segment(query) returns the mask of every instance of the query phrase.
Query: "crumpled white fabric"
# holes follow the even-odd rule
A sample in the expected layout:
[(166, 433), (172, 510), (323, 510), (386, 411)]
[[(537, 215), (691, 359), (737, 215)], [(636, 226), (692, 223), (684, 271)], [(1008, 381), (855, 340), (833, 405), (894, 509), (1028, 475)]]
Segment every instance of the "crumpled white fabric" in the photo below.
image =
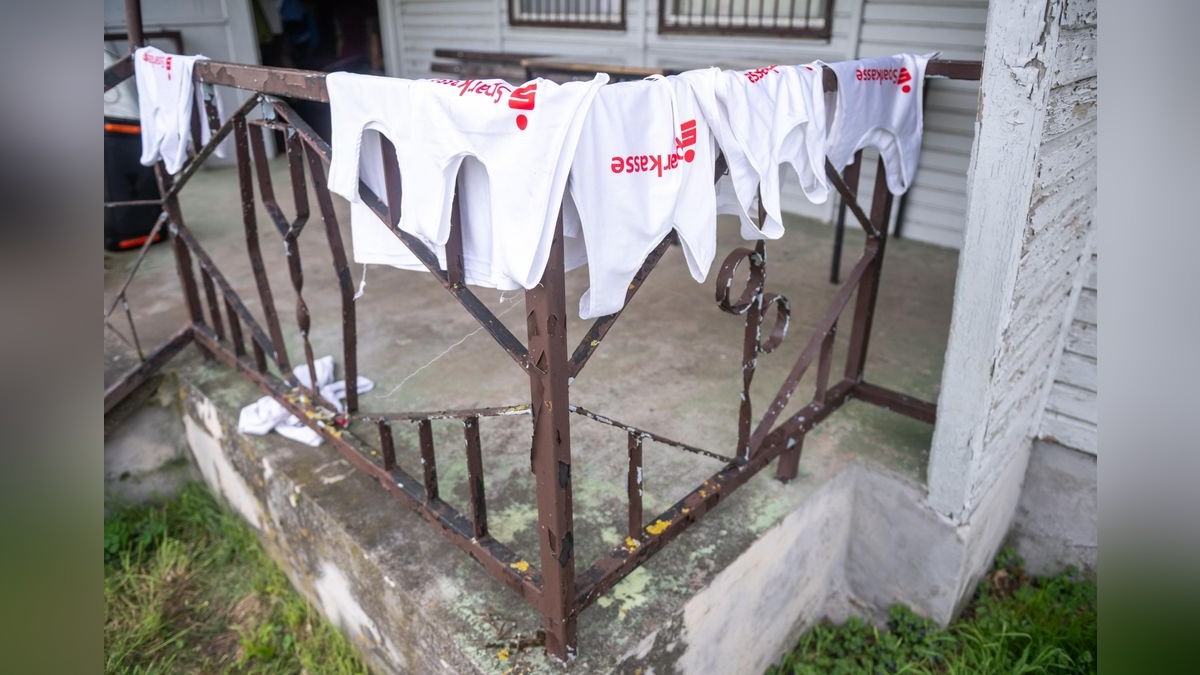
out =
[[(290, 414), (284, 406), (272, 397), (265, 396), (240, 410), (238, 431), (245, 434), (264, 435), (274, 431), (290, 439), (316, 447), (322, 443), (321, 434), (301, 423), (295, 415)], [(322, 397), (336, 408), (339, 413), (344, 413), (347, 384), (344, 380), (332, 381), (334, 366), (333, 356), (326, 356), (314, 361), (318, 389)], [(312, 386), (307, 364), (301, 364), (293, 369), (294, 376), (303, 386)], [(373, 389), (375, 383), (366, 377), (358, 376), (356, 386), (358, 393), (363, 394)]]

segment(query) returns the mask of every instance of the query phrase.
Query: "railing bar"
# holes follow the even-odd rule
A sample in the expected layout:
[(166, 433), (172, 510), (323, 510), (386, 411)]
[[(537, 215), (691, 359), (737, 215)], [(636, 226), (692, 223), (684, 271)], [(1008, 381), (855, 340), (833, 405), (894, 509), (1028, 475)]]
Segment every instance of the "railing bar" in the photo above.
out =
[(134, 67), (132, 58), (132, 54), (126, 54), (116, 62), (104, 70), (104, 91), (106, 92), (128, 79), (134, 75)]
[(826, 334), (821, 344), (818, 360), (817, 381), (816, 391), (814, 395), (814, 401), (823, 402), (826, 396), (828, 388), (828, 382), (832, 364), (833, 350), (837, 329), (836, 322)]
[(439, 494), (435, 453), (431, 422), (427, 418), (418, 421), (420, 454), (423, 473), (424, 499), (426, 504), (430, 503), (439, 499)]
[(849, 301), (853, 292), (875, 259), (877, 249), (869, 247), (833, 298), (823, 318), (817, 326), (776, 396), (767, 409), (751, 437), (751, 448), (759, 448), (764, 436), (786, 406), (821, 344), (825, 335), (837, 320)]
[[(770, 443), (745, 464), (729, 463), (654, 519), (653, 523), (642, 529), (644, 533), (640, 545), (633, 547), (621, 544), (597, 561), (577, 577), (576, 613), (583, 610), (632, 571), (645, 562), (666, 544), (702, 518), (705, 514), (755, 475), (781, 452), (783, 443)], [(844, 381), (831, 389), (830, 404), (812, 413), (817, 423), (839, 407), (854, 384)]]
[(637, 432), (628, 432), (628, 449), (629, 453), (627, 478), (628, 510), (628, 536), (636, 540), (640, 540), (643, 529), (643, 521), (642, 502), (644, 486), (644, 480), (642, 458), (642, 438)]
[(137, 271), (139, 270), (149, 248), (167, 220), (167, 212), (161, 211), (146, 240), (142, 245), (131, 267), (117, 292), (116, 296), (104, 315), (106, 319), (114, 312), (121, 298), (127, 290)]
[(245, 127), (250, 143), (259, 190), (260, 199), (272, 222), (280, 235), (286, 237), (291, 227), (278, 204), (273, 187), (273, 180), (270, 173), (270, 169), (266, 155), (264, 138), (266, 131), (259, 127), (255, 127), (252, 132), (247, 124)]
[[(184, 246), (184, 250), (195, 254), (197, 262), (201, 268), (211, 274), (214, 281), (227, 301), (246, 324), (252, 342), (262, 348), (272, 344), (271, 340), (257, 322), (231, 286), (196, 240), (190, 230), (185, 227), (178, 227), (176, 238)], [(285, 378), (289, 383), (294, 384), (294, 379), (289, 367), (283, 364), (279, 364)]]
[(826, 173), (834, 187), (842, 196), (846, 204), (869, 237), (874, 239), (880, 236), (872, 221), (858, 203), (856, 195), (842, 179), (829, 160), (826, 159)]
[(130, 331), (139, 360), (144, 361), (145, 356), (140, 344), (140, 340), (136, 328), (128, 302), (126, 297), (123, 293), (122, 298), (122, 303), (127, 321), (129, 325)]
[(327, 187), (323, 168), (316, 151), (308, 145), (305, 150), (320, 212), (331, 254), (333, 267), (338, 281), (341, 299), (343, 349), (345, 380), (349, 385), (346, 390), (347, 413), (354, 413), (358, 410), (356, 312), (353, 287), (349, 266), (331, 198)]
[(479, 427), (479, 418), (471, 417), (464, 420), (464, 432), (473, 528), (474, 536), (478, 539), (488, 536), (486, 502)]
[(935, 424), (937, 404), (929, 402), (864, 381), (855, 385), (851, 395), (855, 398), (890, 410), (928, 424)]
[(290, 129), (285, 132), (285, 145), (292, 185), (294, 210), (296, 214), (289, 230), (293, 237), (297, 236), (307, 222), (310, 215), (310, 208), (303, 164), (303, 144), (295, 131)]
[(152, 351), (139, 365), (124, 374), (104, 391), (104, 412), (107, 413), (187, 345), (193, 340), (192, 328), (190, 324), (184, 326)]
[(875, 243), (877, 251), (872, 264), (868, 269), (858, 290), (845, 371), (845, 377), (861, 381), (865, 366), (878, 291), (881, 278), (881, 270), (884, 249), (886, 245), (888, 224), (892, 203), (892, 195), (887, 186), (886, 168), (881, 156), (877, 164), (874, 193), (872, 199), (872, 219), (881, 235), (873, 242), (867, 241), (868, 245)]
[(376, 420), (385, 419), (391, 421), (419, 421), (425, 419), (464, 419), (474, 416), (484, 417), (491, 416), (525, 415), (530, 414), (530, 406), (526, 403), (511, 406), (489, 407), (459, 410), (450, 410), (427, 412), (371, 413), (356, 415), (351, 415), (351, 419), (362, 420)]
[(240, 357), (245, 355), (245, 345), (240, 320), (228, 298), (223, 298), (226, 309), (226, 314), (229, 318), (230, 326), (230, 335), (236, 355)]
[(129, 337), (127, 337), (121, 332), (110, 321), (106, 320), (104, 322), (104, 326), (120, 339), (127, 346), (136, 350), (135, 346)]
[[(162, 191), (164, 203), (171, 198), (175, 197), (208, 157), (213, 153), (226, 136), (231, 133), (239, 120), (244, 121), (245, 114), (250, 111), (259, 100), (259, 95), (253, 95), (247, 98), (213, 134), (208, 142), (200, 149), (193, 156), (174, 179), (169, 189)], [(197, 65), (205, 62), (198, 60)]]
[(635, 432), (644, 438), (648, 438), (662, 444), (728, 463), (735, 462), (734, 458), (722, 455), (667, 438), (655, 433), (638, 428), (596, 413), (573, 403), (570, 407), (570, 411), (606, 425), (621, 428), (631, 432)]
[(396, 461), (394, 443), (391, 427), (387, 420), (378, 420), (378, 426), (383, 468), (388, 471), (393, 470), (396, 466)]
[(161, 205), (163, 200), (157, 199), (144, 199), (142, 200), (134, 200), (107, 202), (103, 203), (105, 208), (114, 208), (138, 206)]
[(523, 559), (506, 546), (492, 538), (478, 539), (473, 537), (469, 521), (451, 507), (440, 500), (426, 505), (417, 482), (399, 467), (388, 472), (368, 457), (369, 448), (349, 430), (339, 430), (335, 433), (327, 427), (322, 427), (305, 415), (306, 409), (287, 398), (285, 389), (275, 376), (254, 371), (251, 366), (233, 355), (206, 329), (202, 327), (195, 332), (196, 340), (212, 350), (218, 357), (250, 378), (266, 395), (270, 395), (305, 424), (321, 435), (344, 458), (353, 466), (376, 480), (386, 490), (437, 528), (449, 541), (470, 554), (492, 575), (536, 607), (540, 601), (542, 580), (539, 570), (531, 565), (524, 566), (525, 571), (519, 573), (517, 563)]
[(212, 325), (214, 332), (220, 340), (225, 340), (225, 335), (224, 326), (218, 303), (217, 296), (212, 277), (210, 273), (202, 267), (200, 271)]
[(273, 345), (274, 359), (287, 379), (291, 377), (291, 369), (279, 320), (262, 257), (256, 221), (253, 181), (251, 174), (249, 142), (250, 138), (244, 119), (235, 122), (236, 129), (236, 147), (239, 183), (241, 193), (243, 222), (248, 253), (271, 339)]
[(624, 304), (616, 313), (601, 317), (595, 320), (574, 351), (570, 360), (570, 377), (577, 377), (590, 359), (609, 330), (619, 317), (669, 248), (678, 238), (673, 229), (647, 256), (628, 288)]

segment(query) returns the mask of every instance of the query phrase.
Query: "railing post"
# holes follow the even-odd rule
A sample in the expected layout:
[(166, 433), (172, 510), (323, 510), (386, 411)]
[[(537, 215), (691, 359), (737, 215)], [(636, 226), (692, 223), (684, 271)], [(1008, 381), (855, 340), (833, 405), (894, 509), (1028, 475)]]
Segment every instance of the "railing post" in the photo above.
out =
[(125, 0), (125, 15), (127, 35), (131, 53), (145, 44), (141, 6), (140, 0)]
[(860, 282), (856, 299), (845, 372), (845, 377), (856, 382), (862, 382), (881, 274), (881, 270), (893, 197), (887, 187), (885, 167), (881, 158), (876, 169), (875, 184), (872, 200), (870, 220), (880, 235), (876, 238), (866, 237), (865, 249), (877, 248), (876, 256)]
[(526, 293), (526, 302), (533, 430), (531, 457), (535, 480), (539, 523), (540, 565), (543, 582), (540, 605), (546, 632), (546, 649), (566, 662), (575, 656), (576, 642), (575, 587), (569, 410), (568, 360), (562, 218), (560, 212), (548, 261), (540, 283)]

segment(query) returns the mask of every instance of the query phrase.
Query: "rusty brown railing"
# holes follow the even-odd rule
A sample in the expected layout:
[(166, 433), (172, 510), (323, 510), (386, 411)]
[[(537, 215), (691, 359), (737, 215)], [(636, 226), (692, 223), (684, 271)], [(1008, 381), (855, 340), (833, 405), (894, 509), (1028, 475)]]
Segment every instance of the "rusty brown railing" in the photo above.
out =
[[(776, 477), (785, 481), (795, 477), (806, 433), (853, 397), (932, 424), (936, 406), (865, 381), (864, 370), (887, 238), (887, 221), (892, 202), (882, 162), (876, 173), (870, 215), (857, 204), (861, 152), (841, 176), (827, 165), (827, 173), (867, 236), (861, 255), (813, 331), (778, 391), (756, 424), (749, 390), (761, 355), (772, 353), (785, 339), (791, 312), (787, 298), (767, 290), (766, 241), (733, 250), (722, 264), (716, 278), (716, 302), (722, 311), (745, 317), (742, 394), (737, 447), (727, 455), (687, 445), (571, 404), (570, 383), (586, 366), (622, 312), (596, 319), (572, 351), (568, 342), (561, 217), (555, 229), (549, 260), (540, 283), (524, 295), (528, 332), (523, 340), (512, 333), (465, 283), (461, 257), (461, 228), (455, 207), (445, 271), (425, 244), (398, 228), (401, 182), (392, 145), (382, 142), (388, 205), (361, 183), (361, 197), (423, 263), (448, 293), (486, 330), (530, 380), (529, 404), (453, 411), (361, 414), (354, 386), (348, 387), (348, 414), (339, 415), (313, 390), (296, 381), (259, 246), (255, 186), (274, 230), (288, 245), (289, 277), (296, 296), (295, 319), (303, 338), (303, 359), (312, 374), (314, 366), (298, 239), (311, 217), (307, 180), (315, 187), (316, 213), (326, 236), (341, 296), (342, 354), (347, 380), (354, 383), (357, 369), (355, 308), (349, 266), (325, 176), (332, 149), (280, 97), (328, 101), (322, 73), (201, 61), (193, 73), (204, 94), (213, 137), (175, 177), (158, 167), (163, 213), (156, 227), (169, 230), (189, 322), (104, 392), (106, 413), (192, 340), (207, 357), (223, 360), (309, 425), (357, 469), (363, 471), (537, 609), (544, 619), (546, 649), (561, 659), (573, 657), (579, 613), (776, 458)], [(625, 429), (628, 437), (628, 537), (584, 570), (576, 570), (572, 499), (571, 415)], [(262, 322), (247, 306), (185, 224), (177, 196), (220, 141), (233, 135), (247, 248), (262, 311)], [(489, 533), (479, 426), (480, 417), (530, 415), (533, 431), (530, 465), (535, 476), (540, 539), (537, 565), (523, 559)], [(647, 440), (722, 461), (722, 468), (666, 510), (647, 519), (642, 508), (642, 443)], [(470, 496), (469, 513), (461, 513), (440, 498), (432, 425), (438, 418), (462, 423)], [(264, 138), (268, 131), (282, 131), (295, 215), (289, 219), (279, 205), (268, 169)], [(422, 468), (419, 480), (398, 467), (392, 430), (400, 424), (416, 424)], [(212, 96), (212, 84), (235, 86), (254, 94), (221, 123)], [(840, 378), (833, 373), (833, 338), (852, 299), (849, 350)], [(932, 61), (926, 73), (931, 76), (978, 79), (979, 63)], [(817, 376), (812, 398), (798, 413), (782, 416), (804, 375), (815, 363)], [(648, 256), (627, 292), (626, 303), (633, 299), (675, 237), (672, 233)], [(369, 421), (379, 439), (365, 439), (347, 429), (350, 420)], [(106, 88), (131, 73), (124, 60), (105, 73)], [(145, 253), (143, 249), (104, 320), (123, 302), (125, 291)], [(735, 296), (734, 275), (743, 266), (748, 272), (746, 285)], [(261, 120), (246, 117), (257, 105), (266, 113)], [(837, 86), (827, 69), (826, 88)]]
[(508, 0), (508, 15), (509, 25), (517, 27), (569, 28), (611, 30), (623, 31), (626, 27), (626, 0)]

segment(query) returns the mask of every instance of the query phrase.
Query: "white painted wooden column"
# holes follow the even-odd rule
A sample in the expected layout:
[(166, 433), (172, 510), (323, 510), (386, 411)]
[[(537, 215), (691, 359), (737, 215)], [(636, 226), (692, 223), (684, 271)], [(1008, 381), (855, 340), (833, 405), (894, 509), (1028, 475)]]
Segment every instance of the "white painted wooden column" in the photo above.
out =
[[(952, 319), (928, 474), (930, 506), (959, 523), (967, 520), (987, 486), (988, 477), (979, 475), (984, 467), (996, 466), (996, 455), (1010, 455), (1015, 462), (1027, 451), (1031, 427), (1023, 432), (1013, 448), (987, 442), (999, 425), (1032, 427), (1033, 420), (1006, 417), (994, 405), (1011, 387), (1030, 383), (1003, 375), (1002, 359), (1016, 307), (1016, 284), (1034, 190), (1048, 96), (1052, 85), (1050, 69), (1055, 60), (1063, 0), (994, 1), (989, 5), (979, 111), (968, 179), (966, 232), (960, 256)], [(1012, 471), (995, 471), (1012, 477)], [(1039, 388), (1045, 380), (1033, 380)]]

